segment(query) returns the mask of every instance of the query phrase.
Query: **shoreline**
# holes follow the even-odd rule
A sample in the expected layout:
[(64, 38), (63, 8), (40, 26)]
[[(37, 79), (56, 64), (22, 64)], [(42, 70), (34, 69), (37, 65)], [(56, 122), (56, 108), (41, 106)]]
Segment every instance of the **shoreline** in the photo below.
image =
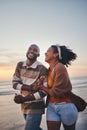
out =
[[(3, 130), (24, 130), (24, 127), (25, 121), (22, 114), (21, 109), (21, 108), (20, 104), (13, 103), (15, 102), (13, 101), (14, 95), (4, 95), (6, 96), (2, 95), (4, 96), (0, 96), (0, 110), (1, 114), (0, 123), (0, 129)], [(82, 112), (80, 112), (78, 118), (76, 126), (76, 130), (86, 130), (87, 128), (87, 108)], [(42, 130), (47, 130), (46, 123), (45, 113), (42, 118), (41, 127), (44, 129)], [(64, 130), (62, 126), (61, 125), (61, 130)]]

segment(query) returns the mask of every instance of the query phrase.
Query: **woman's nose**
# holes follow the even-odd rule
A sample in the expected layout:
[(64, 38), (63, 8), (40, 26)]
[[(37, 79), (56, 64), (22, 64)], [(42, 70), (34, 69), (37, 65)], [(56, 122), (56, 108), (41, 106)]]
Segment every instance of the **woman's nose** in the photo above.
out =
[(45, 56), (47, 53), (48, 52), (45, 52)]

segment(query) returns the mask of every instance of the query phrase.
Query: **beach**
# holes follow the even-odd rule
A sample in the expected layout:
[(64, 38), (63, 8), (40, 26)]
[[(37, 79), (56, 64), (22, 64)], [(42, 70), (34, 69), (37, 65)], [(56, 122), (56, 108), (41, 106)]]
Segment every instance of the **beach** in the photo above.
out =
[[(1, 83), (0, 89), (1, 87), (0, 92), (0, 116), (1, 114), (0, 118), (1, 116), (0, 121), (0, 129), (3, 130), (24, 130), (24, 127), (25, 121), (22, 114), (21, 109), (21, 108), (20, 104), (18, 104), (14, 103), (13, 99), (14, 97), (14, 93), (15, 93), (13, 89), (10, 87), (12, 87), (11, 85), (7, 85), (7, 88), (5, 83), (5, 85), (3, 85)], [(76, 130), (87, 130), (87, 107), (83, 112), (79, 112), (78, 118), (76, 126)], [(72, 83), (76, 85), (74, 89), (73, 87), (73, 91), (77, 94), (84, 98), (86, 101), (87, 103), (87, 84), (84, 80), (84, 83), (83, 81), (81, 85), (81, 82), (79, 86), (78, 83), (74, 83), (74, 82)], [(44, 129), (42, 130), (47, 130), (46, 123), (46, 114), (44, 114), (42, 119), (41, 126)], [(64, 130), (62, 126), (61, 125), (61, 130)], [(80, 86), (82, 87), (79, 87)]]

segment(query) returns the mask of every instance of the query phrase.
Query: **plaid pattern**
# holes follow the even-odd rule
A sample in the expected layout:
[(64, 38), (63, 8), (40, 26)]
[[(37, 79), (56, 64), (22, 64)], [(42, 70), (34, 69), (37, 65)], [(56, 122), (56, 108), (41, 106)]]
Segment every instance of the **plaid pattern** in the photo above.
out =
[[(20, 90), (22, 94), (27, 95), (28, 93), (28, 91), (23, 91), (25, 90), (21, 91), (21, 89), (22, 85), (29, 85), (29, 87), (32, 87), (37, 81), (37, 80), (43, 76), (47, 77), (47, 71), (46, 67), (41, 64), (41, 63), (37, 61), (30, 66), (27, 66), (25, 61), (23, 62), (19, 62), (17, 65), (15, 72), (13, 76), (13, 80), (12, 81), (14, 90), (15, 89)], [(21, 105), (22, 107), (22, 109), (23, 113), (27, 114), (34, 113), (43, 113), (44, 111), (44, 102), (43, 98), (46, 94), (43, 92), (40, 91), (36, 92), (36, 95), (39, 95), (38, 97), (41, 99), (37, 99), (37, 98), (35, 95), (36, 100), (35, 101), (27, 102), (26, 102)]]

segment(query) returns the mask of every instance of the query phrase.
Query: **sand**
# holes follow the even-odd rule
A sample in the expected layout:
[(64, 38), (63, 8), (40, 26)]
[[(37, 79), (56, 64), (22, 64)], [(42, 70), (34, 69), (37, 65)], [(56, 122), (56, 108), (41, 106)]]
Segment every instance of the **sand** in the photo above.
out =
[[(0, 130), (24, 130), (24, 127), (25, 121), (22, 114), (20, 104), (18, 104), (14, 103), (13, 98), (14, 95), (4, 95), (0, 96)], [(80, 113), (79, 112), (78, 122), (77, 120), (76, 130), (87, 130), (87, 108), (86, 110)], [(42, 119), (41, 126), (43, 129), (43, 130), (47, 130), (46, 123), (46, 121), (45, 114), (44, 114)], [(61, 130), (63, 130), (63, 128), (61, 125)]]

